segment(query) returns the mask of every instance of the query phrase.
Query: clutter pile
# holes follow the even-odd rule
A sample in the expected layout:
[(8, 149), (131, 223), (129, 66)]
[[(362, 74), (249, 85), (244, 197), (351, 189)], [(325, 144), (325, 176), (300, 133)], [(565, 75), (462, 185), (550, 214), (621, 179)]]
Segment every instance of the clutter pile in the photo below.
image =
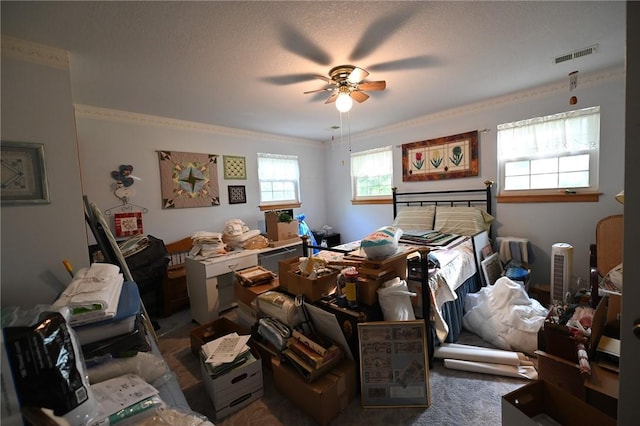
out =
[(232, 248), (248, 248), (255, 249), (267, 247), (268, 243), (266, 239), (260, 235), (260, 231), (256, 229), (251, 230), (241, 219), (232, 219), (225, 222), (223, 235), (222, 237), (225, 243)]
[(189, 254), (197, 260), (202, 260), (227, 254), (227, 249), (226, 245), (223, 241), (221, 232), (198, 231), (192, 235), (193, 245)]

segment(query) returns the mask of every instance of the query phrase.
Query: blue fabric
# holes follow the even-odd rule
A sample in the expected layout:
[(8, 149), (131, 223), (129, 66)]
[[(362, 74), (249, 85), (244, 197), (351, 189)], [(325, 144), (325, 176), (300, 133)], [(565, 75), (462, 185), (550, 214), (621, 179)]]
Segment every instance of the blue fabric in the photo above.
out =
[(458, 339), (462, 330), (462, 321), (464, 313), (464, 302), (467, 294), (479, 291), (481, 287), (480, 280), (478, 274), (476, 273), (456, 289), (457, 299), (444, 304), (441, 309), (443, 317), (449, 328), (449, 332), (445, 340), (446, 343), (455, 343)]

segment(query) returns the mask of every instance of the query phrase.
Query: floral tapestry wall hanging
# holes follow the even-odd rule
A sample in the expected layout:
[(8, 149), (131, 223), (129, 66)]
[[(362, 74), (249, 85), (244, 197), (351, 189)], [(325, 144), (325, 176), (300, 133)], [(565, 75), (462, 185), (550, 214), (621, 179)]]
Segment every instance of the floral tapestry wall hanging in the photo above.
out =
[(218, 155), (170, 151), (158, 151), (160, 166), (162, 201), (162, 209), (214, 206), (220, 204), (217, 170), (217, 161)]
[(430, 140), (414, 142), (402, 145), (403, 181), (412, 181), (435, 180), (474, 176), (478, 176), (478, 130)]

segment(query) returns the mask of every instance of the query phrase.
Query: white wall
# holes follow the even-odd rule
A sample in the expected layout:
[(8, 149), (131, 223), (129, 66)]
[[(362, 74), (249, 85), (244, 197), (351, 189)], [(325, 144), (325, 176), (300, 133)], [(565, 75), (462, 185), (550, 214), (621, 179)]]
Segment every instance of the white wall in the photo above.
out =
[[(574, 246), (574, 275), (588, 279), (589, 269), (589, 244), (595, 241), (595, 227), (598, 220), (608, 215), (622, 213), (622, 206), (612, 197), (624, 187), (624, 70), (612, 70), (592, 76), (581, 76), (578, 89), (569, 94), (568, 83), (564, 81), (449, 111), (351, 137), (351, 149), (355, 152), (387, 145), (394, 145), (394, 184), (401, 191), (419, 191), (482, 188), (485, 180), (497, 180), (496, 143), (496, 128), (497, 124), (596, 105), (601, 105), (601, 135), (599, 188), (602, 195), (597, 203), (534, 203), (494, 205), (495, 224), (493, 229), (494, 235), (526, 237), (533, 243), (537, 257), (532, 274), (532, 282), (548, 282), (550, 270), (550, 252), (553, 242), (566, 242)], [(479, 176), (438, 181), (402, 182), (401, 144), (484, 129), (489, 131), (480, 133), (479, 150)], [(337, 227), (346, 241), (360, 239), (380, 226), (390, 224), (392, 220), (392, 205), (350, 205), (351, 191), (349, 184), (349, 145), (336, 142), (328, 151), (327, 159), (329, 199), (328, 221), (341, 224)], [(568, 100), (571, 95), (578, 96), (578, 104), (570, 107)], [(357, 120), (357, 112), (351, 115), (352, 120)]]
[[(121, 202), (113, 193), (112, 170), (117, 170), (121, 164), (133, 165), (133, 174), (141, 179), (132, 185), (137, 195), (129, 202), (149, 210), (143, 217), (144, 233), (163, 239), (167, 244), (191, 235), (200, 230), (222, 232), (226, 221), (232, 219), (241, 219), (252, 229), (264, 229), (264, 215), (258, 208), (259, 201), (256, 152), (298, 155), (301, 172), (301, 208), (294, 209), (294, 214), (305, 213), (309, 227), (320, 227), (326, 221), (325, 196), (324, 147), (317, 142), (300, 140), (223, 128), (163, 118), (95, 108), (78, 105), (76, 111), (83, 193), (103, 211), (115, 207), (114, 213), (121, 212)], [(162, 209), (158, 150), (166, 150), (215, 154), (219, 155), (217, 169), (221, 202), (219, 206), (178, 209)], [(244, 156), (246, 162), (247, 180), (224, 180), (223, 155)], [(228, 204), (228, 185), (246, 185), (247, 204)]]
[[(51, 303), (71, 279), (62, 264), (62, 259), (69, 259), (75, 269), (88, 265), (88, 256), (80, 187), (74, 116), (72, 107), (69, 70), (59, 63), (46, 64), (31, 61), (48, 56), (38, 55), (19, 57), (9, 56), (12, 47), (3, 43), (2, 70), (2, 141), (44, 143), (46, 167), (51, 203), (46, 205), (3, 205), (0, 210), (1, 218), (1, 245), (2, 251), (1, 286), (2, 306), (15, 305), (30, 307), (38, 303)], [(51, 51), (51, 58), (63, 59), (64, 53)]]

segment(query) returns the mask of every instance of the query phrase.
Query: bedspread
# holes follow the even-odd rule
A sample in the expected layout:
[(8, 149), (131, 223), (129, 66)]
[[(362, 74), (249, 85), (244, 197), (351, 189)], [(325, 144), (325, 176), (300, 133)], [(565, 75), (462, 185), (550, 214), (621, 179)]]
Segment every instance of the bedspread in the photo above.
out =
[(467, 239), (462, 243), (454, 248), (433, 250), (431, 253), (435, 256), (439, 263), (439, 268), (429, 269), (429, 277), (428, 282), (431, 293), (431, 320), (434, 321), (437, 336), (440, 341), (444, 341), (449, 331), (449, 327), (443, 317), (441, 309), (444, 303), (458, 299), (455, 290), (463, 283), (477, 272), (473, 247), (471, 240)]

